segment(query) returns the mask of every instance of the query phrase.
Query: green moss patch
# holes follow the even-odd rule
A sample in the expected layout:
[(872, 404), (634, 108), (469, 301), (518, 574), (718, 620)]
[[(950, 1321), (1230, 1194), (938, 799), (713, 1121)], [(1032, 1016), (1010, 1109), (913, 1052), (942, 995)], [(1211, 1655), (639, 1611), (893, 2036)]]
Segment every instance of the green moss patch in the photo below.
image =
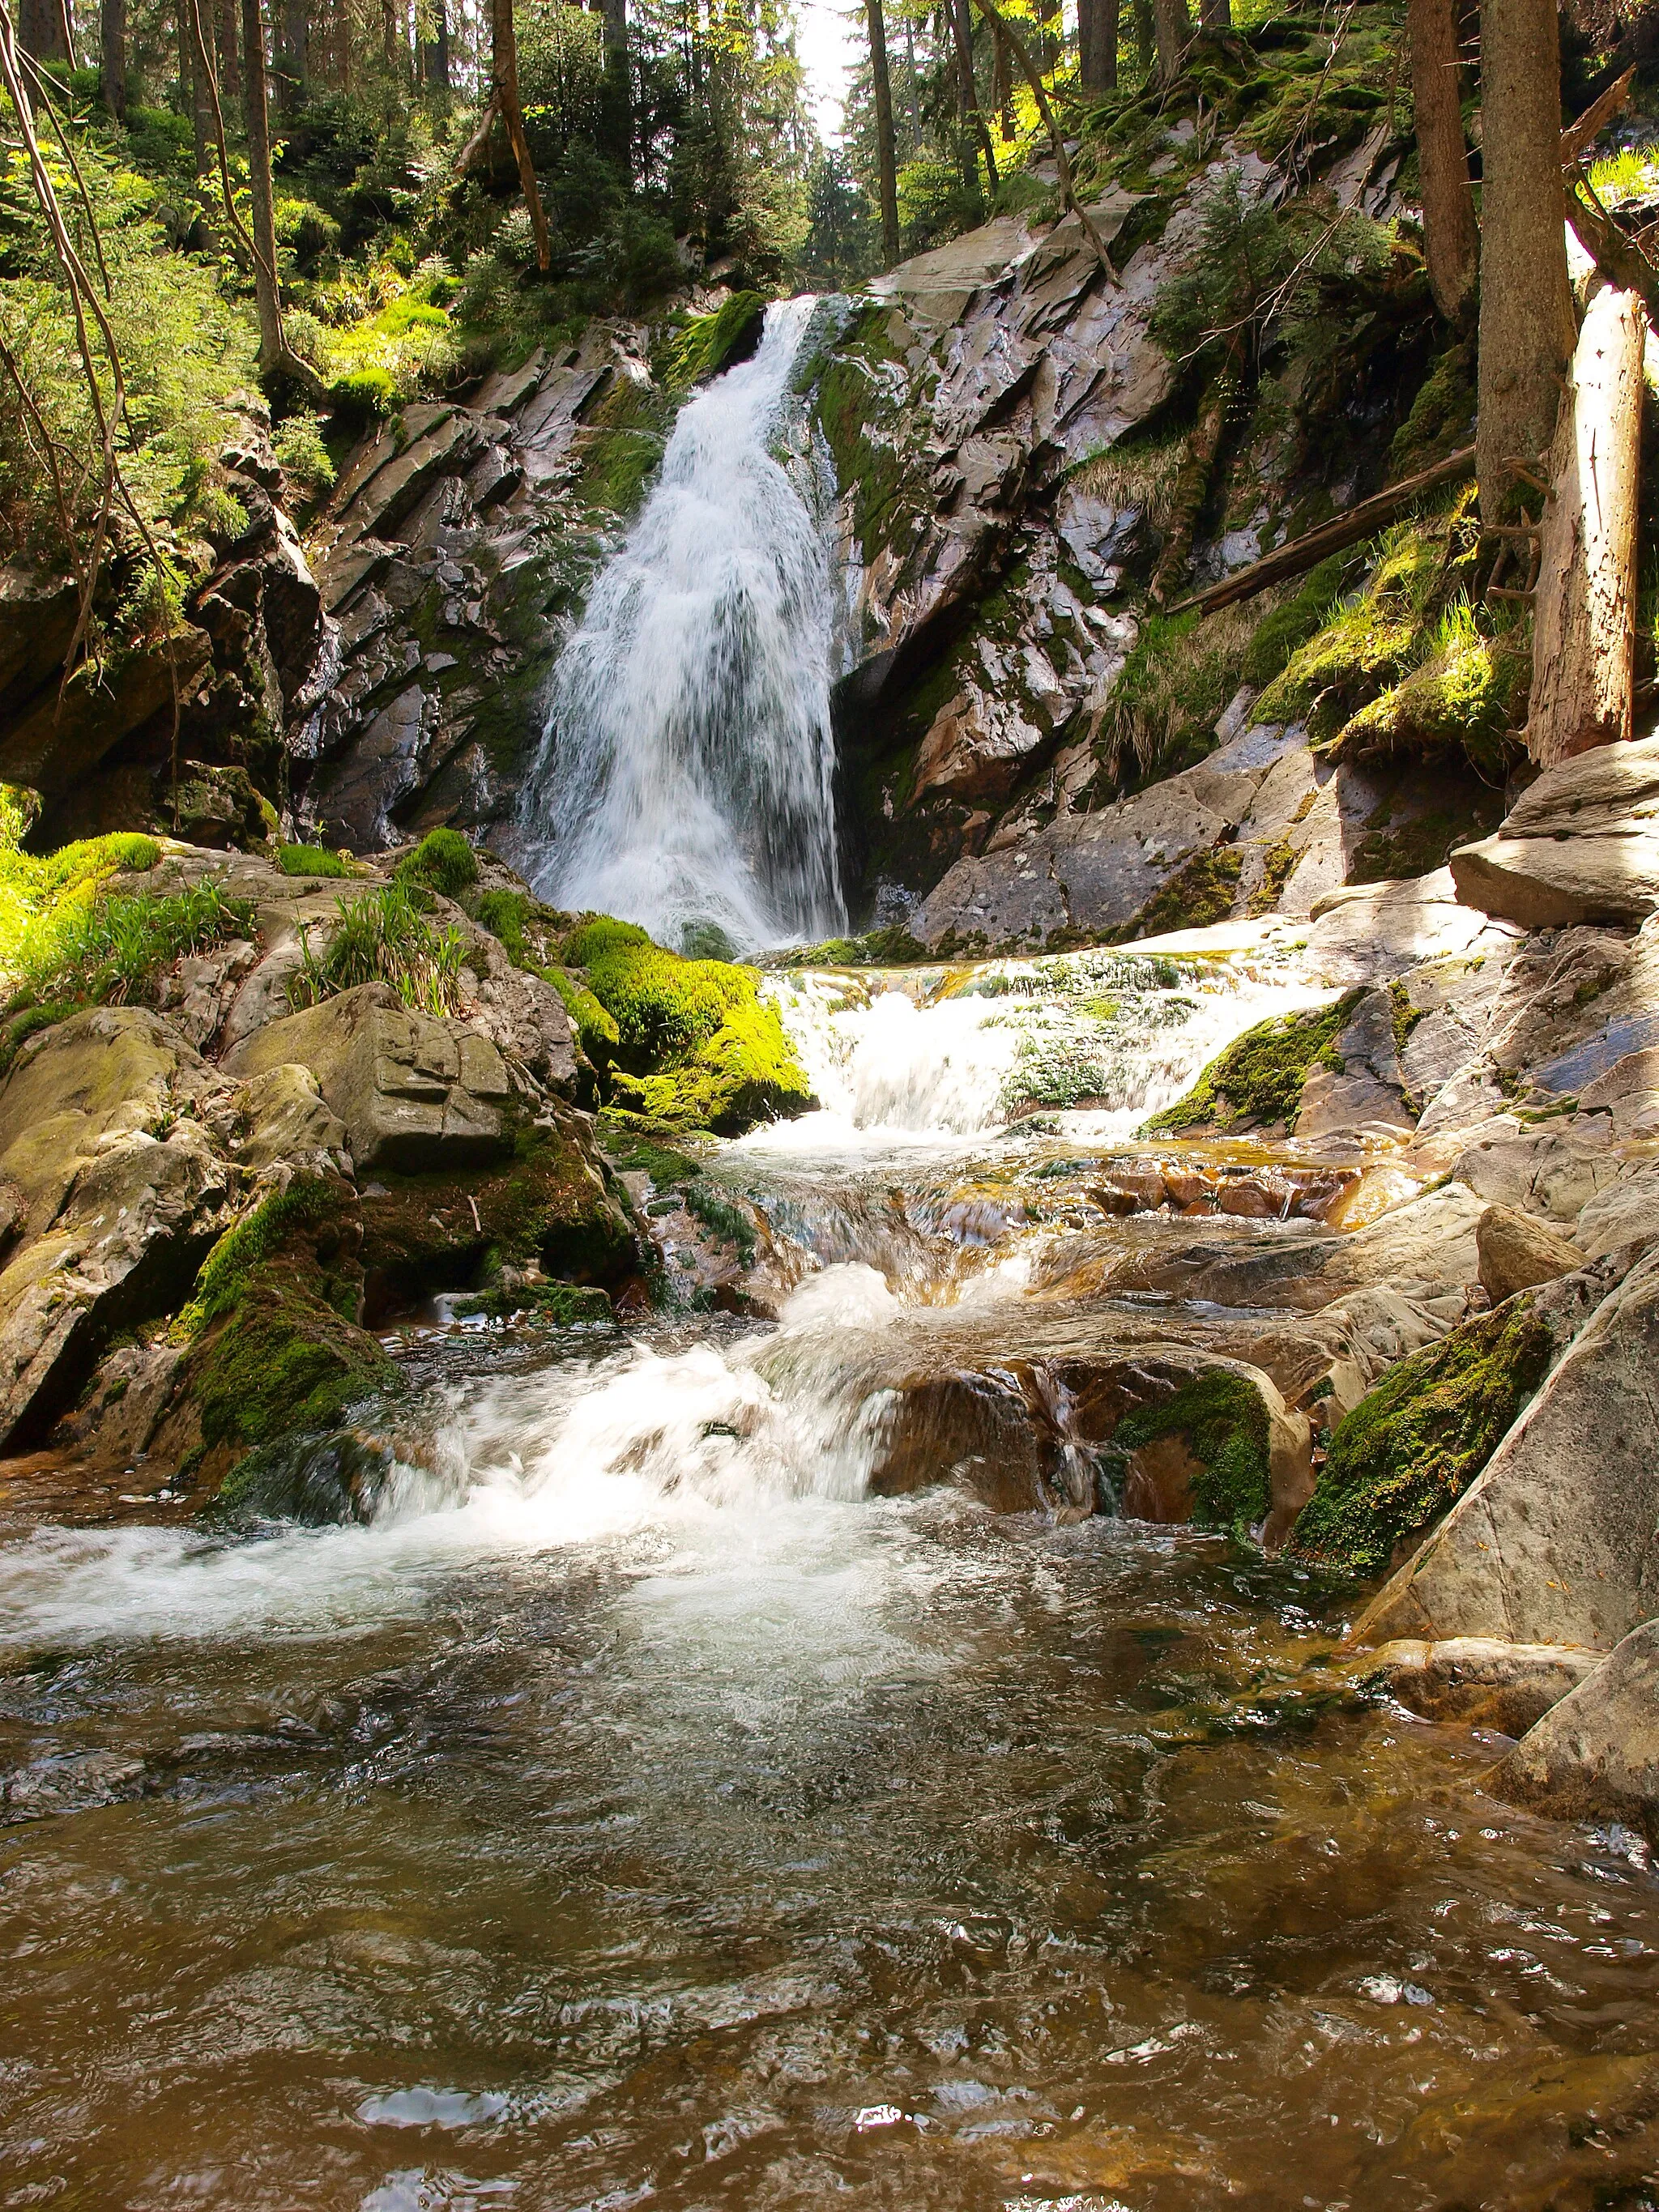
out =
[(1529, 1310), (1510, 1302), (1395, 1364), (1337, 1428), (1316, 1492), (1295, 1524), (1291, 1545), (1301, 1554), (1363, 1575), (1380, 1575), (1445, 1513), (1474, 1479), (1548, 1373), (1554, 1344), (1547, 1328)]
[(352, 862), (342, 854), (313, 845), (298, 843), (279, 845), (276, 853), (276, 864), (283, 873), (293, 877), (347, 878), (356, 872)]
[(1259, 1392), (1244, 1377), (1219, 1368), (1202, 1371), (1160, 1405), (1135, 1413), (1120, 1423), (1111, 1440), (1114, 1453), (1126, 1454), (1162, 1437), (1182, 1435), (1201, 1471), (1194, 1480), (1194, 1519), (1197, 1525), (1230, 1531), (1242, 1540), (1266, 1517), (1271, 1503), (1270, 1430), (1267, 1407)]
[(1243, 855), (1237, 846), (1220, 844), (1194, 854), (1123, 928), (1112, 933), (1112, 940), (1119, 942), (1189, 928), (1206, 927), (1230, 915), (1237, 895)]
[(466, 837), (453, 829), (444, 827), (432, 830), (416, 848), (398, 862), (396, 874), (407, 881), (425, 886), (457, 901), (478, 880), (479, 868), (477, 854)]
[(1207, 1127), (1224, 1132), (1247, 1125), (1287, 1124), (1295, 1118), (1306, 1075), (1344, 1027), (1364, 993), (1354, 989), (1330, 1006), (1274, 1018), (1247, 1030), (1204, 1069), (1196, 1085), (1182, 1100), (1148, 1119), (1143, 1134), (1171, 1134)]
[(667, 380), (672, 388), (684, 391), (717, 374), (758, 343), (757, 327), (763, 320), (767, 302), (763, 295), (750, 289), (733, 293), (713, 313), (688, 319), (671, 351)]

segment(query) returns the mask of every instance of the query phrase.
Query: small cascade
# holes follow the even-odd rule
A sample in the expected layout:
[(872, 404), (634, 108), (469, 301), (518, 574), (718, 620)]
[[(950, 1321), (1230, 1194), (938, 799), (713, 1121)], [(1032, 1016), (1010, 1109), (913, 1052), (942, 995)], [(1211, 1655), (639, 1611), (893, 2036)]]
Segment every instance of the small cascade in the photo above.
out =
[(791, 368), (816, 302), (809, 296), (771, 306), (759, 351), (692, 397), (678, 416), (658, 483), (623, 544), (596, 580), (583, 623), (558, 662), (547, 727), (526, 796), (527, 872), (540, 893), (564, 908), (602, 910), (640, 922), (667, 945), (680, 945), (689, 926), (714, 924), (743, 949), (830, 933), (844, 921), (836, 857), (829, 691), (835, 630), (834, 594), (825, 535), (800, 485), (811, 465), (787, 465), (773, 450), (787, 424)]
[(809, 972), (773, 980), (768, 986), (825, 1110), (792, 1123), (767, 1126), (741, 1142), (750, 1150), (833, 1156), (890, 1142), (945, 1143), (987, 1133), (1036, 1110), (1087, 1115), (1091, 1138), (1127, 1139), (1145, 1118), (1182, 1097), (1202, 1067), (1245, 1030), (1267, 1018), (1322, 1001), (1329, 993), (1217, 962), (1176, 962), (1127, 953), (1097, 952), (984, 964), (970, 972), (932, 970), (855, 977)]

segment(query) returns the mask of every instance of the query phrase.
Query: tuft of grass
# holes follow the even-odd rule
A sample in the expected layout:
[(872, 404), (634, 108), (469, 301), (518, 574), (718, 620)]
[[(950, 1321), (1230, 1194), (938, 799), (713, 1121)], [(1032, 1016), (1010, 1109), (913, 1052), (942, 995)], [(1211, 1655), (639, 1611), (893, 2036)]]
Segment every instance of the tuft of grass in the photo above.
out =
[(434, 930), (420, 911), (406, 882), (398, 877), (378, 890), (351, 901), (343, 896), (337, 901), (337, 919), (325, 948), (319, 955), (313, 946), (309, 930), (302, 928), (302, 966), (288, 988), (291, 1005), (308, 1006), (364, 983), (379, 981), (391, 984), (406, 1006), (435, 1015), (459, 1012), (462, 1004), (460, 972), (465, 945), (455, 929)]
[(341, 853), (305, 843), (281, 844), (276, 850), (276, 863), (281, 872), (291, 877), (313, 876), (328, 878), (347, 878), (356, 872), (349, 857)]
[(434, 830), (397, 864), (397, 877), (427, 887), (456, 901), (478, 880), (479, 869), (477, 854), (463, 834), (447, 827)]

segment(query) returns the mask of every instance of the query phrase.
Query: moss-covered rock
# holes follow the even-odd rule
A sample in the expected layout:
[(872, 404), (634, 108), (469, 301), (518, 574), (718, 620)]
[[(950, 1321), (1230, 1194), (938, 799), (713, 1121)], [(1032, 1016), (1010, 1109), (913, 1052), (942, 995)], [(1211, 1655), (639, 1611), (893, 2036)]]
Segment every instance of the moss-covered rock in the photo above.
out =
[(210, 1455), (225, 1472), (250, 1449), (337, 1427), (352, 1407), (398, 1384), (397, 1371), (374, 1338), (357, 1324), (363, 1285), (358, 1250), (362, 1232), (356, 1196), (348, 1184), (320, 1176), (295, 1176), (221, 1238), (201, 1268), (194, 1296), (174, 1327), (189, 1342), (170, 1425), (175, 1443), (192, 1419), (200, 1441), (194, 1456)]
[(1344, 1027), (1364, 993), (1356, 989), (1330, 1006), (1272, 1018), (1246, 1031), (1205, 1068), (1193, 1089), (1182, 1099), (1149, 1119), (1142, 1133), (1169, 1134), (1209, 1128), (1224, 1132), (1247, 1126), (1286, 1125), (1294, 1120), (1307, 1076)]
[(1273, 1498), (1269, 1412), (1261, 1392), (1243, 1376), (1220, 1367), (1200, 1371), (1163, 1402), (1131, 1414), (1118, 1425), (1110, 1443), (1113, 1455), (1126, 1455), (1168, 1437), (1183, 1438), (1194, 1466), (1192, 1484), (1193, 1519), (1197, 1525), (1230, 1531), (1242, 1540), (1267, 1518)]
[(667, 379), (672, 389), (684, 391), (714, 376), (753, 353), (759, 344), (767, 303), (763, 295), (751, 289), (734, 292), (712, 313), (688, 318), (671, 351)]
[(1337, 1428), (1314, 1495), (1296, 1522), (1292, 1547), (1303, 1555), (1364, 1575), (1380, 1575), (1431, 1528), (1468, 1488), (1544, 1379), (1555, 1346), (1549, 1328), (1521, 1300), (1514, 1300), (1479, 1316), (1392, 1367)]

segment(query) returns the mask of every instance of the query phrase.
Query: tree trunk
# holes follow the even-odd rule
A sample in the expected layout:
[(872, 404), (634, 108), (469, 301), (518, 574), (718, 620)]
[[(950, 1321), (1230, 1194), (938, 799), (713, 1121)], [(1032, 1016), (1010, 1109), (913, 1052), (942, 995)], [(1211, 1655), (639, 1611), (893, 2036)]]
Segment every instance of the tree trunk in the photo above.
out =
[(1153, 67), (1156, 47), (1156, 35), (1151, 0), (1133, 0), (1138, 67), (1143, 82), (1149, 76)]
[(1577, 338), (1565, 243), (1565, 204), (1559, 157), (1561, 125), (1558, 21), (1554, 0), (1482, 0), (1483, 179), (1477, 442), (1480, 513), (1485, 524), (1496, 526), (1512, 501), (1515, 463), (1534, 467), (1551, 445), (1563, 379)]
[(985, 159), (989, 191), (995, 193), (999, 182), (997, 167), (989, 132), (978, 101), (974, 62), (971, 0), (947, 0), (955, 46), (958, 102), (967, 152), (967, 164), (971, 167), (974, 159), (972, 146), (975, 137)]
[(451, 88), (447, 0), (434, 0), (433, 13), (434, 37), (428, 46), (426, 58), (426, 79), (429, 87), (447, 94)]
[(1153, 0), (1152, 9), (1159, 82), (1168, 85), (1180, 72), (1182, 58), (1192, 34), (1192, 23), (1186, 0)]
[(241, 0), (244, 119), (247, 139), (255, 290), (260, 334), (258, 364), (262, 374), (279, 366), (285, 355), (277, 283), (264, 24), (258, 0)]
[(879, 194), (884, 262), (890, 268), (900, 257), (900, 238), (896, 197), (896, 156), (889, 72), (882, 0), (866, 0), (871, 58), (876, 131)]
[(1079, 0), (1079, 76), (1084, 91), (1100, 94), (1115, 89), (1117, 80), (1117, 54), (1119, 24), (1119, 0)]
[(630, 179), (633, 173), (632, 111), (627, 12), (627, 0), (599, 0), (603, 20), (605, 64), (611, 84)]
[(1455, 0), (1408, 0), (1408, 27), (1412, 85), (1419, 163), (1426, 270), (1434, 303), (1445, 320), (1455, 324), (1470, 299), (1476, 276), (1478, 242), (1467, 145), (1460, 106), (1460, 70)]
[(203, 58), (196, 52), (185, 19), (189, 11), (189, 0), (182, 0), (179, 24), (179, 66), (181, 84), (191, 120), (195, 173), (199, 179), (209, 175), (213, 167), (212, 150), (217, 137), (209, 83)]
[(102, 0), (100, 14), (100, 90), (106, 108), (118, 121), (125, 121), (127, 104), (125, 45), (126, 41), (126, 0)]
[(309, 94), (309, 20), (308, 0), (283, 0), (282, 37), (283, 73), (279, 101), (285, 115), (293, 115), (303, 106)]
[(63, 13), (56, 0), (21, 0), (17, 20), (17, 38), (23, 49), (40, 62), (67, 60), (69, 55), (65, 43)]
[(1220, 37), (1230, 32), (1232, 27), (1231, 0), (1200, 0), (1200, 27), (1205, 33), (1215, 37)]
[(1634, 295), (1606, 287), (1592, 301), (1581, 331), (1551, 453), (1551, 487), (1543, 514), (1539, 579), (1534, 598), (1534, 674), (1526, 740), (1531, 757), (1543, 767), (1632, 733), (1635, 618), (1638, 592), (1639, 461), (1646, 315)]
[(381, 62), (387, 74), (395, 76), (398, 68), (398, 48), (397, 0), (380, 0), (381, 33)]
[(518, 82), (516, 41), (513, 16), (513, 0), (491, 0), (492, 64), (491, 101), (505, 125), (516, 160), (522, 189), (531, 217), (539, 269), (545, 273), (550, 266), (550, 250), (547, 226), (525, 131)]
[(220, 0), (217, 19), (220, 91), (223, 100), (240, 101), (242, 89), (236, 6), (235, 0)]

